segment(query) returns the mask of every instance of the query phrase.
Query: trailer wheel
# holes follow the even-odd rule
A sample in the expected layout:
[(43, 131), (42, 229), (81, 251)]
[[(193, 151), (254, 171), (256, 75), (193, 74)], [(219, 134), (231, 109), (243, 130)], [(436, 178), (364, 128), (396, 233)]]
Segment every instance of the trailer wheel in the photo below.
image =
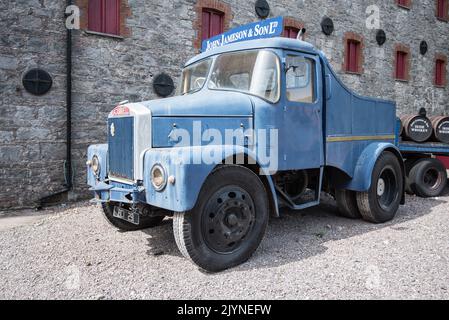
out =
[(436, 197), (440, 195), (444, 190), (446, 186), (447, 182), (447, 172), (445, 166), (439, 160), (431, 158), (427, 158), (419, 161), (415, 164), (411, 170), (409, 175), (410, 187), (414, 192), (417, 195), (424, 198), (429, 197)]
[(358, 219), (362, 217), (358, 208), (356, 196), (356, 192), (349, 190), (341, 189), (337, 189), (335, 196), (340, 215), (347, 218), (352, 219)]
[(140, 217), (140, 224), (136, 225), (126, 221), (120, 219), (113, 216), (114, 205), (107, 203), (102, 203), (102, 207), (104, 215), (107, 221), (114, 227), (122, 231), (134, 231), (141, 230), (158, 226), (162, 222), (165, 217), (164, 216), (146, 217)]
[(411, 186), (410, 173), (411, 169), (413, 168), (417, 161), (421, 160), (419, 159), (413, 158), (409, 158), (404, 161), (405, 172), (406, 176), (406, 182), (405, 189), (406, 193), (410, 195), (414, 195), (415, 193), (412, 188)]
[(392, 220), (395, 216), (399, 207), (404, 189), (403, 178), (401, 166), (395, 155), (387, 151), (382, 154), (378, 159), (375, 165), (372, 175), (372, 182), (370, 188), (367, 192), (357, 192), (357, 201), (360, 212), (363, 218), (368, 221), (375, 223), (383, 223)]
[(264, 235), (268, 222), (269, 214), (267, 196), (263, 183), (255, 173), (244, 167), (233, 165), (219, 166), (208, 178), (203, 186), (194, 209), (188, 212), (174, 213), (173, 228), (176, 242), (181, 253), (196, 264), (202, 269), (211, 272), (218, 272), (235, 266), (247, 261), (258, 247)]

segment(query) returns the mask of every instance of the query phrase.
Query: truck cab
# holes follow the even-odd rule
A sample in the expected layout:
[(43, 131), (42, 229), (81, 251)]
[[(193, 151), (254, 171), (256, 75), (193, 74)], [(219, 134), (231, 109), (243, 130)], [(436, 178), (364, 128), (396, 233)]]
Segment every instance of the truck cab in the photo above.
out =
[(168, 216), (173, 218), (173, 229), (177, 245), (182, 253), (201, 268), (210, 271), (220, 271), (245, 262), (257, 248), (263, 238), (270, 215), (278, 217), (282, 207), (297, 210), (319, 205), (322, 192), (330, 193), (336, 199), (341, 215), (352, 219), (361, 218), (374, 223), (382, 223), (393, 219), (404, 198), (404, 169), (401, 154), (395, 144), (396, 106), (394, 102), (360, 96), (348, 89), (335, 74), (323, 53), (304, 41), (276, 37), (232, 43), (203, 52), (186, 63), (176, 97), (164, 99), (119, 105), (110, 114), (108, 120), (108, 143), (90, 146), (88, 150), (88, 182), (108, 221), (121, 230), (136, 230), (155, 226)]

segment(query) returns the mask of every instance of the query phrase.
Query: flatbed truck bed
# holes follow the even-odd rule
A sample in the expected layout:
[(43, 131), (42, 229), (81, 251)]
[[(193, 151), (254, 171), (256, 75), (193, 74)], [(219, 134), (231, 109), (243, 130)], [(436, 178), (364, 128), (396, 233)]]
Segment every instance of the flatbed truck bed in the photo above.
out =
[(449, 144), (439, 143), (433, 142), (419, 143), (407, 141), (398, 141), (397, 145), (400, 151), (404, 154), (431, 154), (437, 156), (449, 156)]

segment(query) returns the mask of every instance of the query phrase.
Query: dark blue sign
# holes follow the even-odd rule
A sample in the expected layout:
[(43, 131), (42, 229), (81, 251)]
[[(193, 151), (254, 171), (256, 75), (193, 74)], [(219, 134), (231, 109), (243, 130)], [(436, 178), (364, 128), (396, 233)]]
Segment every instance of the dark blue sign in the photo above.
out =
[(281, 35), (283, 31), (283, 17), (277, 17), (246, 25), (236, 28), (224, 33), (211, 38), (202, 42), (202, 52), (217, 48), (229, 44), (243, 41), (259, 39), (276, 37)]

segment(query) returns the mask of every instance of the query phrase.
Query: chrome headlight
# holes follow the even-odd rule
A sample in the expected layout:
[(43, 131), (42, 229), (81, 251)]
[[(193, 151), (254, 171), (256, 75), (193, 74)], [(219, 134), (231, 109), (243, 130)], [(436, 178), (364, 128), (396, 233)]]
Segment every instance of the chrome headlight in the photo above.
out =
[(95, 154), (92, 158), (91, 163), (91, 167), (94, 173), (98, 176), (100, 172), (101, 169), (100, 162), (97, 156)]
[(155, 164), (151, 170), (151, 179), (153, 187), (158, 191), (162, 191), (165, 187), (167, 183), (167, 179), (165, 169), (159, 164)]

